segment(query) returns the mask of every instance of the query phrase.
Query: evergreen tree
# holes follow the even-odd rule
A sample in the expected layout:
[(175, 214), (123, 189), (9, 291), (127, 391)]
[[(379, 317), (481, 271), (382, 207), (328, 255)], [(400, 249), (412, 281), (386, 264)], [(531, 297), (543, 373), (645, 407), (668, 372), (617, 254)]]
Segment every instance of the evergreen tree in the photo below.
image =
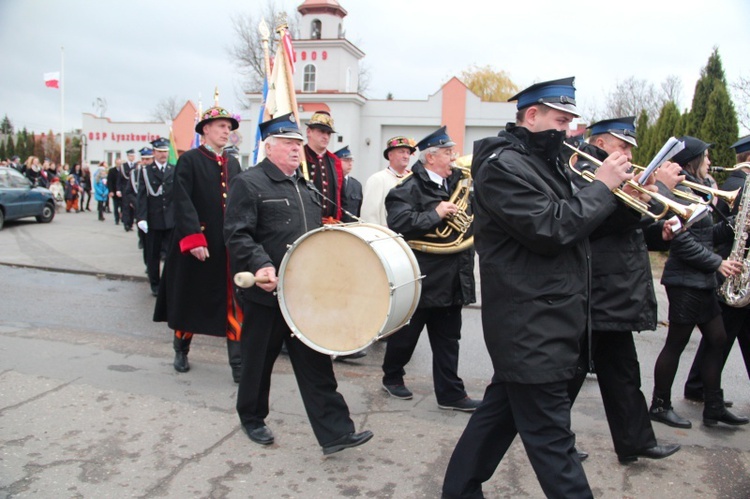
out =
[(25, 147), (23, 151), (18, 153), (20, 157), (24, 160), (29, 156), (33, 154), (33, 136), (34, 135), (30, 136), (25, 126), (21, 132), (24, 142)]
[(674, 137), (678, 138), (684, 135), (687, 135), (687, 131), (690, 119), (690, 115), (687, 111), (681, 115), (676, 127), (674, 131)]
[(26, 149), (26, 144), (22, 134), (19, 131), (16, 135), (16, 154), (21, 158), (22, 162), (25, 158), (24, 154)]
[(16, 154), (15, 147), (15, 146), (12, 135), (9, 135), (6, 142), (5, 147), (6, 145), (6, 152), (9, 158)]
[(8, 136), (12, 135), (14, 130), (13, 126), (11, 122), (6, 114), (0, 123), (0, 134), (2, 134)]
[[(687, 135), (699, 137), (706, 114), (709, 99), (713, 91), (716, 86), (722, 86), (726, 92), (727, 83), (717, 46), (714, 49), (708, 60), (707, 64), (701, 71), (701, 76), (696, 84), (690, 115), (686, 131)], [(733, 116), (736, 122), (736, 115)]]
[(735, 153), (729, 146), (737, 140), (739, 132), (735, 110), (725, 86), (717, 85), (708, 99), (706, 115), (698, 135), (700, 139), (713, 144), (710, 154), (711, 162), (716, 165), (731, 166), (735, 163)]
[(4, 141), (0, 140), (0, 159), (10, 159), (10, 157), (6, 155), (6, 152), (5, 145)]
[(648, 162), (652, 159), (670, 137), (674, 136), (674, 132), (678, 125), (680, 118), (680, 113), (674, 102), (667, 102), (662, 108), (659, 117), (652, 130), (651, 135), (651, 140), (649, 144), (649, 151)]
[(639, 146), (633, 150), (633, 159), (636, 164), (642, 165), (651, 160), (646, 156), (648, 149), (648, 145), (650, 141), (651, 129), (648, 124), (649, 122), (649, 116), (645, 109), (640, 112), (636, 123), (637, 141)]

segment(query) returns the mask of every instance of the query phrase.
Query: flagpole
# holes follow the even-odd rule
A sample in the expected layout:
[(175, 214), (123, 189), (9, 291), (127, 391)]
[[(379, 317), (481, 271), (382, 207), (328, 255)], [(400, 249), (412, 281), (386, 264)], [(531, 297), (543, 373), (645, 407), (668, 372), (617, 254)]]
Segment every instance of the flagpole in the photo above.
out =
[(65, 86), (64, 81), (64, 47), (61, 46), (61, 63), (60, 84), (61, 106), (61, 160), (60, 164), (61, 170), (65, 163), (65, 152), (64, 109), (64, 90)]

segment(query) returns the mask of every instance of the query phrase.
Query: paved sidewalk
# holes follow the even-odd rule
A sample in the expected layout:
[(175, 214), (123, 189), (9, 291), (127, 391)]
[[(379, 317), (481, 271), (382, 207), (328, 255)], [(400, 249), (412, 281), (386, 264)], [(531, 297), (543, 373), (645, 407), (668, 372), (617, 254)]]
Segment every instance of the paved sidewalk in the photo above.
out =
[[(278, 359), (273, 379), (269, 423), (276, 436), (276, 444), (264, 448), (253, 443), (242, 433), (234, 409), (236, 386), (231, 382), (224, 344), (215, 338), (197, 337), (190, 357), (193, 368), (188, 374), (176, 374), (171, 365), (172, 351), (164, 325), (150, 324), (148, 287), (134, 233), (126, 233), (111, 221), (97, 222), (95, 213), (60, 213), (50, 225), (10, 221), (0, 233), (0, 370), (0, 497), (99, 497), (326, 498), (335, 497), (438, 498), (447, 462), (469, 416), (437, 409), (429, 369), (429, 346), (421, 341), (408, 377), (415, 399), (406, 402), (386, 397), (379, 385), (383, 346), (376, 344), (362, 361), (335, 363), (339, 383), (358, 429), (372, 429), (375, 439), (360, 447), (325, 457), (312, 436), (288, 359)], [(705, 429), (700, 423), (700, 406), (676, 400), (677, 407), (695, 422), (693, 430), (676, 430), (659, 424), (655, 428), (659, 440), (684, 444), (683, 451), (668, 460), (617, 464), (595, 381), (589, 379), (572, 413), (579, 446), (592, 456), (583, 464), (596, 497), (750, 498), (750, 428)], [(485, 486), (486, 497), (544, 497), (518, 438), (492, 479)], [(464, 312), (461, 370), (469, 392), (479, 396), (491, 373), (479, 330), (478, 309)], [(79, 326), (75, 316), (98, 302), (136, 308), (140, 314), (114, 328), (97, 322)], [(646, 397), (651, 395), (650, 372), (664, 336), (664, 329), (638, 336)], [(750, 413), (747, 378), (732, 357), (731, 374), (736, 413)], [(20, 311), (6, 308), (15, 295), (45, 304), (45, 309), (58, 307), (59, 323), (52, 323), (31, 305)], [(37, 298), (35, 288), (49, 281), (50, 293)], [(67, 295), (65, 290), (82, 290), (78, 296)]]

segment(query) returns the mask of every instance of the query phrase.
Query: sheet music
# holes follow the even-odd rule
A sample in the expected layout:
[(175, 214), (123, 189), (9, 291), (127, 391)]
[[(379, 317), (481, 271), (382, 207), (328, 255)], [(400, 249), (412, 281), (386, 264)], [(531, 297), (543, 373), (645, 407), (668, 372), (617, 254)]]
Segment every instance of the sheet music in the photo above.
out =
[(670, 137), (651, 161), (638, 181), (639, 185), (644, 185), (650, 176), (659, 166), (673, 157), (685, 148), (685, 144), (674, 137)]

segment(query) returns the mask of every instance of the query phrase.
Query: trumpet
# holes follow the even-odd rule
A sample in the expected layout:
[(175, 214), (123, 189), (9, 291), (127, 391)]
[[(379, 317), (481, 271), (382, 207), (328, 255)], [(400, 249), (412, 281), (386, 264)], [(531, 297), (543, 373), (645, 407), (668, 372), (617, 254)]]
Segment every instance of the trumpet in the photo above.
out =
[[(639, 192), (646, 194), (663, 207), (660, 212), (655, 213), (650, 210), (651, 206), (627, 193), (621, 188), (616, 188), (612, 193), (620, 200), (643, 215), (658, 220), (664, 218), (670, 211), (679, 217), (684, 227), (688, 227), (708, 214), (707, 206), (697, 203), (692, 203), (686, 206), (656, 192), (650, 191), (632, 180), (628, 180), (625, 184)], [(579, 156), (585, 158), (598, 167), (602, 165), (601, 161), (567, 143), (563, 143), (574, 152), (569, 161), (569, 166), (573, 172), (590, 182), (596, 179), (592, 172), (578, 169), (574, 166)]]
[[(703, 193), (721, 199), (729, 206), (730, 210), (733, 209), (735, 203), (740, 193), (741, 189), (730, 191), (725, 191), (717, 189), (701, 184), (685, 180), (679, 183), (695, 191)], [(675, 189), (671, 192), (676, 196), (685, 199), (692, 203), (709, 204), (710, 200), (707, 201), (691, 193)], [(633, 164), (633, 168), (645, 171), (645, 167)], [(750, 163), (740, 163), (740, 165), (746, 164), (750, 168)]]
[(713, 167), (709, 167), (709, 171), (718, 173), (723, 172), (732, 172), (737, 171), (743, 168), (750, 168), (750, 162), (743, 162), (735, 165), (731, 167), (723, 167), (717, 166)]

